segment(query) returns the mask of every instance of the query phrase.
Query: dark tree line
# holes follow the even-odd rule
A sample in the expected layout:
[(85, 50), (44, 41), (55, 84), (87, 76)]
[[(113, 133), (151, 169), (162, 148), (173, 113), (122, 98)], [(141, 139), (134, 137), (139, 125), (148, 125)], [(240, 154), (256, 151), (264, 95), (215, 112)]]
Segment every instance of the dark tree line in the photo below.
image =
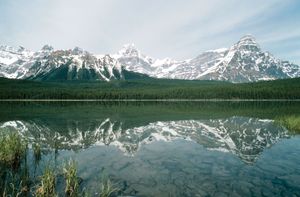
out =
[(300, 99), (300, 78), (295, 79), (291, 79), (252, 83), (235, 84), (224, 82), (195, 81), (173, 80), (140, 80), (104, 82), (37, 82), (17, 80), (0, 79), (0, 99)]

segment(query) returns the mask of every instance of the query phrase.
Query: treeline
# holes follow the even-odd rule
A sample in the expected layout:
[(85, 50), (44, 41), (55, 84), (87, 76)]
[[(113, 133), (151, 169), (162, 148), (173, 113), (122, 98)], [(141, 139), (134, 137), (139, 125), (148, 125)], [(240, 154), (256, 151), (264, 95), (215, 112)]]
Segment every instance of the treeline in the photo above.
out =
[(300, 78), (251, 83), (238, 84), (234, 84), (226, 82), (206, 81), (195, 81), (175, 80), (157, 79), (135, 80), (104, 82), (37, 82), (22, 80), (12, 80), (2, 78), (0, 81), (0, 99), (300, 99)]

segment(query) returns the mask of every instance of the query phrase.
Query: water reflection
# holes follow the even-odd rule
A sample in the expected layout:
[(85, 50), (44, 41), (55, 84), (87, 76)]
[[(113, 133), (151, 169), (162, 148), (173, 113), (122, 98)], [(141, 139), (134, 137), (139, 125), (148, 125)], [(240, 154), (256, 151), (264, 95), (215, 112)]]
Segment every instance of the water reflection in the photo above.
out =
[[(81, 186), (89, 188), (95, 193), (99, 187), (100, 174), (105, 171), (110, 177), (121, 189), (121, 194), (125, 196), (294, 196), (300, 195), (300, 169), (299, 164), (300, 144), (300, 138), (289, 134), (288, 130), (273, 122), (277, 116), (300, 115), (300, 102), (265, 102), (249, 102), (235, 103), (229, 102), (189, 103), (60, 103), (0, 103), (0, 132), (17, 131), (32, 144), (37, 143), (42, 145), (43, 153), (40, 163), (37, 167), (37, 171), (42, 171), (44, 166), (51, 162), (58, 166), (64, 161), (73, 158), (78, 162), (78, 172), (83, 181)], [(28, 166), (34, 166), (33, 159), (28, 159)], [(29, 158), (33, 157), (29, 150)], [(35, 168), (29, 170), (35, 172)]]
[(271, 146), (281, 139), (289, 136), (287, 130), (268, 119), (263, 119), (234, 116), (233, 117), (221, 119), (195, 120), (161, 121), (150, 123), (146, 125), (129, 128), (123, 128), (123, 122), (119, 121), (114, 121), (110, 118), (94, 121), (68, 121), (59, 128), (55, 125), (40, 121), (8, 121), (1, 124), (0, 128), (7, 130), (16, 130), (31, 143), (39, 143), (50, 148), (67, 149), (77, 150), (95, 145), (105, 145), (116, 146), (127, 155), (134, 155), (141, 147), (156, 141), (163, 141), (170, 142), (178, 139), (182, 139), (195, 142), (211, 150), (230, 152), (236, 155), (243, 161), (247, 163), (251, 163), (255, 162), (264, 149)]

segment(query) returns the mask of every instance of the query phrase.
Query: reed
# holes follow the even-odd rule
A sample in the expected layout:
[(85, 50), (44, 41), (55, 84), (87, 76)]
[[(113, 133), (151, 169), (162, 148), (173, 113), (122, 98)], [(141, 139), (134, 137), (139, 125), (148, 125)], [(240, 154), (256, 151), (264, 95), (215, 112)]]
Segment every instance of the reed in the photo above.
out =
[(0, 196), (4, 197), (21, 196), (27, 196), (27, 195), (29, 192), (29, 186), (22, 180), (17, 176), (10, 171), (11, 172), (7, 172), (7, 176), (5, 181), (3, 185), (1, 185), (0, 192)]
[(286, 116), (275, 119), (277, 120), (274, 121), (281, 125), (287, 128), (291, 133), (300, 134), (300, 116), (292, 115), (290, 116)]
[(26, 157), (27, 148), (27, 144), (17, 132), (13, 131), (11, 132), (1, 132), (0, 135), (0, 162), (4, 165), (9, 166), (15, 169), (17, 169), (20, 165), (22, 159)]
[(65, 165), (63, 169), (66, 184), (65, 189), (65, 191), (66, 195), (71, 197), (75, 197), (79, 196), (79, 183), (77, 175), (77, 167), (74, 161), (72, 160), (71, 160), (66, 164)]
[(111, 179), (107, 179), (103, 181), (102, 180), (101, 186), (100, 184), (101, 190), (99, 197), (109, 197), (113, 195), (113, 193), (117, 192), (118, 191), (120, 190), (116, 187), (115, 186), (110, 180)]
[(55, 190), (56, 188), (56, 176), (54, 170), (53, 171), (50, 167), (46, 167), (46, 168), (42, 176), (41, 177), (41, 182), (39, 186), (37, 188), (35, 192), (36, 197), (56, 197), (57, 195)]

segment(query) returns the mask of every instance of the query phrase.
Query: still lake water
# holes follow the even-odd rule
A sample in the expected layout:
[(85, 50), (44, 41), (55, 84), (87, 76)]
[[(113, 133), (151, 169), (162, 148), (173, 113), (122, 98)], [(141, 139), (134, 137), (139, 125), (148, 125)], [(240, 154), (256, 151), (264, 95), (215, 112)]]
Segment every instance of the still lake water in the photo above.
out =
[[(30, 143), (41, 143), (44, 153), (38, 167), (30, 167), (31, 173), (41, 172), (46, 165), (60, 166), (71, 158), (77, 162), (79, 177), (83, 180), (81, 187), (89, 188), (90, 193), (97, 192), (103, 176), (109, 177), (120, 189), (119, 195), (130, 196), (300, 196), (300, 137), (292, 134), (285, 128), (273, 122), (278, 117), (290, 115), (300, 115), (300, 102), (100, 102), (0, 102), (0, 125), (1, 131), (17, 130)], [(32, 150), (27, 157), (32, 158)], [(33, 166), (33, 159), (28, 159)]]

